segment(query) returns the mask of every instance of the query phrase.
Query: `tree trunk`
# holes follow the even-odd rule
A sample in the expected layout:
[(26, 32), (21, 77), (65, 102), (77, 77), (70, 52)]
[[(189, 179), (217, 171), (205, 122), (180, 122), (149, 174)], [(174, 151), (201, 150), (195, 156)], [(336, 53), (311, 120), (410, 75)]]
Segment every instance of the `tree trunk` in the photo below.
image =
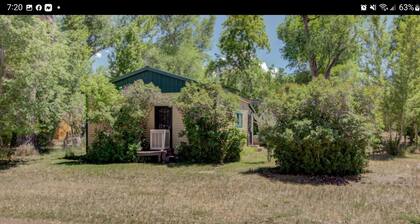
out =
[[(312, 78), (314, 79), (315, 78), (318, 76), (318, 69), (316, 61), (316, 57), (314, 53), (313, 52), (309, 52), (309, 57), (308, 59)], [(309, 42), (310, 38), (309, 24), (309, 20), (308, 15), (301, 15), (304, 26), (304, 30), (306, 38), (306, 41)], [(306, 44), (308, 44), (307, 42)]]
[(17, 134), (16, 132), (12, 132), (11, 140), (10, 142), (10, 146), (8, 147), (13, 148), (17, 146)]
[(324, 77), (327, 79), (331, 78), (330, 77), (332, 68), (336, 65), (341, 55), (344, 50), (345, 49), (342, 49), (337, 52), (337, 53), (334, 57), (330, 64), (328, 64), (327, 68), (324, 74)]
[(0, 48), (0, 94), (2, 94), (3, 77), (5, 76), (5, 56), (4, 49)]
[(418, 136), (419, 138), (418, 134), (417, 123), (415, 123), (414, 126), (414, 133), (415, 131), (414, 136), (415, 146), (417, 150), (418, 144)]

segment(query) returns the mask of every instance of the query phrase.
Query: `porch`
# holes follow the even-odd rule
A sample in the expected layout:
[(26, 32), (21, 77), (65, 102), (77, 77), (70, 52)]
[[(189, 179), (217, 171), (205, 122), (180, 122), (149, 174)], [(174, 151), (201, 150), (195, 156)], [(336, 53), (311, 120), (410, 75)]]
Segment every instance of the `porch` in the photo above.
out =
[(151, 129), (150, 132), (150, 145), (148, 150), (144, 150), (140, 149), (138, 150), (137, 155), (139, 158), (146, 157), (156, 157), (158, 158), (158, 162), (167, 162), (172, 158), (174, 157), (174, 151), (170, 144), (171, 142), (171, 134), (170, 129)]

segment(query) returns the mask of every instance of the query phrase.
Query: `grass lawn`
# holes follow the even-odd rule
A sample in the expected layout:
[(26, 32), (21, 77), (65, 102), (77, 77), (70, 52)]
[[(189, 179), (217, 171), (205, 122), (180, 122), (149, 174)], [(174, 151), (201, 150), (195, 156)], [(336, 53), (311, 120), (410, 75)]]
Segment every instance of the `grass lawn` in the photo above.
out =
[(12, 167), (0, 167), (0, 223), (14, 223), (18, 224), (35, 223), (382, 223), (420, 223), (420, 154), (409, 154), (404, 158), (371, 160), (367, 171), (358, 182), (353, 181), (343, 186), (316, 184), (305, 181), (305, 177), (281, 175), (267, 175), (250, 171), (263, 167), (273, 167), (274, 163), (266, 162), (266, 152), (257, 152), (249, 148), (242, 154), (242, 161), (221, 166), (201, 165), (169, 165), (136, 163), (126, 164), (93, 165), (81, 164), (62, 159), (64, 152), (59, 150), (45, 155), (30, 157), (27, 161)]

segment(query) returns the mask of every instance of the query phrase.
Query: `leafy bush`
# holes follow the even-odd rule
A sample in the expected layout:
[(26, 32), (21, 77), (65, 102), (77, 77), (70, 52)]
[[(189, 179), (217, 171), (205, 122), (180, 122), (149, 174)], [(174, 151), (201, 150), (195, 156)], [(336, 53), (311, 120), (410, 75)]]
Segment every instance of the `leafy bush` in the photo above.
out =
[(102, 131), (97, 134), (97, 135), (93, 143), (91, 148), (87, 152), (85, 159), (89, 162), (96, 163), (104, 163), (123, 162), (125, 157), (124, 153), (122, 149), (114, 140), (110, 134)]
[(402, 156), (404, 155), (406, 150), (404, 146), (399, 143), (401, 142), (393, 140), (389, 140), (385, 142), (384, 146), (387, 153), (392, 156)]
[[(90, 162), (102, 163), (117, 162), (130, 162), (136, 160), (137, 151), (140, 147), (141, 144), (145, 139), (144, 133), (146, 121), (152, 108), (152, 102), (157, 101), (160, 96), (160, 90), (151, 84), (145, 84), (140, 80), (124, 88), (120, 97), (114, 97), (117, 98), (121, 98), (119, 106), (119, 109), (112, 113), (107, 119), (107, 121), (114, 121), (109, 125), (111, 126), (107, 132), (100, 132), (93, 143), (92, 148), (88, 151), (87, 158)], [(108, 108), (111, 106), (104, 106), (101, 104), (103, 108)], [(97, 118), (96, 120), (102, 120)]]
[(0, 148), (0, 162), (2, 161), (6, 161), (6, 162), (11, 160), (13, 153), (14, 152), (10, 149), (2, 148)]
[(183, 88), (177, 102), (177, 104), (183, 114), (183, 121), (185, 125), (185, 131), (189, 144), (182, 144), (178, 150), (181, 160), (192, 162), (209, 163), (219, 163), (235, 161), (239, 160), (243, 144), (244, 135), (234, 127), (234, 112), (238, 106), (238, 99), (233, 95), (226, 92), (220, 85), (213, 83), (192, 83)]
[(353, 112), (350, 93), (344, 86), (332, 81), (320, 78), (311, 82), (306, 86), (290, 86), (274, 100), (269, 105), (273, 108), (271, 112), (275, 118), (275, 125), (266, 130), (266, 139), (269, 146), (274, 148), (274, 155), (280, 171), (286, 173), (291, 173), (325, 175), (352, 175), (361, 173), (366, 165), (366, 154), (365, 150), (368, 143), (368, 138), (363, 117)]
[(243, 148), (246, 143), (246, 135), (238, 129), (236, 128), (231, 128), (229, 131), (226, 148), (226, 154), (224, 160), (224, 162), (232, 162), (239, 161), (240, 159), (240, 154)]
[(128, 149), (126, 155), (126, 161), (133, 162), (137, 161), (137, 153), (140, 147), (141, 143), (136, 143), (138, 144), (130, 144), (128, 147)]
[(69, 149), (65, 149), (65, 152), (64, 159), (74, 159), (76, 156), (74, 152), (73, 153), (72, 149), (68, 148)]
[(154, 102), (158, 101), (160, 96), (160, 89), (151, 84), (144, 84), (142, 80), (139, 80), (126, 87), (122, 90), (123, 102), (118, 112), (114, 115), (115, 119), (115, 123), (113, 125), (113, 134), (118, 143), (126, 150), (128, 150), (130, 144), (137, 144), (145, 139), (144, 132), (146, 123)]

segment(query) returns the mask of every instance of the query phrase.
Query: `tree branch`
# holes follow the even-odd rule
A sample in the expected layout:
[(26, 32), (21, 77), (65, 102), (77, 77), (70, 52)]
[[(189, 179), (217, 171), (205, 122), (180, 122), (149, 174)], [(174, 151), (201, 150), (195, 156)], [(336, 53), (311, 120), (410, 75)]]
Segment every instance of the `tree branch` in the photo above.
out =
[[(311, 73), (312, 78), (316, 78), (318, 75), (318, 68), (315, 54), (311, 51), (309, 51), (309, 59), (308, 57)], [(308, 15), (301, 15), (304, 26), (304, 29), (306, 38), (306, 42), (309, 42), (310, 38), (309, 24), (309, 20)]]

